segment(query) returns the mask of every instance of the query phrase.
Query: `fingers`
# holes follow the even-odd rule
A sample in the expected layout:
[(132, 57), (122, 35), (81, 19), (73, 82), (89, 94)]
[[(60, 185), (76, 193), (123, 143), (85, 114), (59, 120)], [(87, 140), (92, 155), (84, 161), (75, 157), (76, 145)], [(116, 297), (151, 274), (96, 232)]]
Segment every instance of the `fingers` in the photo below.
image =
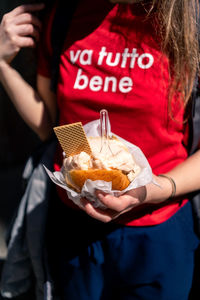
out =
[(19, 37), (18, 36), (17, 41), (16, 43), (19, 48), (28, 47), (35, 47), (35, 40), (33, 38), (29, 37)]
[(2, 53), (2, 57), (7, 57), (7, 52), (12, 57), (23, 47), (34, 47), (36, 42), (39, 40), (39, 36), (41, 27), (41, 22), (33, 13), (38, 11), (44, 8), (44, 3), (34, 4), (23, 5), (19, 6), (10, 12), (4, 15), (2, 21), (0, 28), (0, 44), (4, 46), (6, 53)]
[(31, 13), (39, 11), (43, 9), (44, 9), (45, 6), (44, 3), (40, 3), (36, 4), (26, 4), (19, 6), (14, 9), (9, 13), (11, 17), (12, 16), (17, 16), (26, 12), (31, 12)]
[(145, 187), (142, 187), (135, 189), (128, 192), (118, 197), (115, 197), (109, 194), (105, 194), (101, 191), (96, 191), (96, 195), (104, 206), (107, 208), (104, 210), (97, 208), (93, 207), (93, 205), (86, 199), (81, 199), (82, 209), (90, 216), (103, 222), (109, 222), (117, 218), (121, 215), (133, 209), (145, 201), (146, 189)]
[[(19, 37), (18, 36), (17, 40), (20, 40), (20, 36), (22, 37), (27, 36), (31, 36), (35, 38), (37, 42), (39, 39), (39, 33), (38, 29), (31, 24), (23, 24), (25, 25), (21, 25), (17, 27), (16, 32), (16, 33)], [(22, 45), (17, 44), (20, 46)]]
[(116, 216), (116, 212), (113, 211), (108, 209), (104, 210), (96, 208), (94, 208), (92, 204), (88, 202), (88, 200), (84, 198), (82, 198), (81, 201), (82, 208), (87, 214), (93, 218), (94, 218), (102, 222), (107, 223), (114, 219)]
[(80, 208), (84, 210), (89, 216), (98, 220), (102, 222), (107, 223), (117, 218), (124, 213), (125, 213), (131, 210), (132, 208), (132, 206), (127, 207), (123, 210), (119, 212), (116, 211), (109, 208), (105, 209), (105, 210), (93, 207), (93, 206), (87, 199), (83, 198), (81, 200), (81, 206)]
[(100, 192), (97, 191), (97, 196), (104, 205), (110, 209), (115, 211), (119, 213), (128, 209), (128, 208), (133, 207), (139, 204), (139, 200), (138, 199), (131, 196), (132, 195), (125, 194), (119, 197), (115, 197), (111, 195), (107, 194), (105, 195)]
[(26, 13), (19, 15), (16, 20), (15, 24), (17, 25), (26, 24), (32, 24), (37, 27), (41, 29), (41, 23), (37, 17), (29, 13)]

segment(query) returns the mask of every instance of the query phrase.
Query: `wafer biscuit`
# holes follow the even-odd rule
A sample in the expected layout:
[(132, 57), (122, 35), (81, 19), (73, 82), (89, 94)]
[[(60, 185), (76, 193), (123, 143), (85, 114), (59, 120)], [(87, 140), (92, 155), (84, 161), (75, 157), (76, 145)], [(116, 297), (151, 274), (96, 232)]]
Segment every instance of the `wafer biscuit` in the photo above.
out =
[(72, 156), (78, 154), (83, 151), (89, 154), (90, 156), (91, 152), (92, 152), (85, 133), (81, 122), (76, 122), (78, 123), (74, 123), (66, 125), (55, 127), (54, 126), (54, 131), (58, 139), (61, 146), (67, 157)]

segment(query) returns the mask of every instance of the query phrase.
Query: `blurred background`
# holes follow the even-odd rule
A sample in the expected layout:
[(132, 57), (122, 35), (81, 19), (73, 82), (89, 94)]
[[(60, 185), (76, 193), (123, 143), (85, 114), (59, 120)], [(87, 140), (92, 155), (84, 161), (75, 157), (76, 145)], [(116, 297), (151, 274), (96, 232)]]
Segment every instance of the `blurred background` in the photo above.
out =
[[(0, 188), (1, 192), (0, 201), (0, 272), (7, 253), (5, 240), (6, 236), (6, 232), (17, 208), (22, 194), (21, 182), (21, 178), (24, 166), (29, 156), (40, 143), (36, 135), (30, 130), (19, 116), (0, 83)], [(12, 64), (22, 75), (27, 81), (33, 85), (35, 85), (36, 64), (36, 54), (34, 49), (23, 49), (14, 60)], [(34, 1), (0, 0), (0, 21), (3, 15), (19, 5), (27, 3), (41, 2), (43, 1)]]

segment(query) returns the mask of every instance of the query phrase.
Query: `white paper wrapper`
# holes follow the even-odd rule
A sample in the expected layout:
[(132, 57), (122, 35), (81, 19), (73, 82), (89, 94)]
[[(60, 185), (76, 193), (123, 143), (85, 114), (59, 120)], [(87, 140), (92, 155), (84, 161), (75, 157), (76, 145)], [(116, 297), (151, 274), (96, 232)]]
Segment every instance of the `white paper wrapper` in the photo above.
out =
[[(52, 172), (44, 166), (47, 173), (52, 181), (57, 185), (61, 187), (66, 190), (68, 196), (77, 206), (81, 207), (80, 198), (87, 198), (95, 206), (93, 207), (106, 208), (99, 200), (95, 195), (95, 190), (102, 190), (103, 192), (111, 194), (115, 196), (119, 196), (132, 189), (144, 186), (149, 183), (153, 182), (152, 171), (150, 166), (146, 158), (141, 150), (136, 146), (128, 142), (117, 135), (113, 134), (127, 146), (130, 152), (134, 157), (135, 162), (140, 166), (141, 170), (134, 180), (130, 183), (128, 187), (122, 191), (112, 190), (112, 182), (107, 182), (100, 180), (95, 181), (89, 180), (86, 181), (82, 189), (81, 193), (77, 193), (77, 192), (71, 189), (66, 185), (64, 177), (62, 173), (62, 168), (60, 172)], [(83, 126), (86, 134), (89, 137), (95, 137), (100, 136), (100, 120), (95, 120)]]

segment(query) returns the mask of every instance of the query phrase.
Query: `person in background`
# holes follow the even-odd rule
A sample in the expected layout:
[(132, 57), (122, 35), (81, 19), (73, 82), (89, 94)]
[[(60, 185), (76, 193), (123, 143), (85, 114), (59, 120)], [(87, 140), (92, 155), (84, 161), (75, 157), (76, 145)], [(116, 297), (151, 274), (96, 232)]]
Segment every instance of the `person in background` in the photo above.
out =
[[(44, 37), (39, 48), (37, 91), (33, 90), (9, 64), (22, 47), (34, 47), (38, 39), (41, 25), (34, 13), (43, 9), (43, 4), (20, 6), (4, 16), (0, 26), (0, 79), (18, 111), (27, 124), (37, 133), (41, 140), (48, 140), (52, 135), (52, 128), (56, 125), (61, 125), (80, 121), (84, 124), (98, 118), (99, 111), (103, 108), (108, 110), (113, 132), (141, 148), (150, 163), (157, 185), (150, 183), (144, 187), (132, 190), (117, 198), (105, 193), (97, 192), (98, 199), (108, 208), (104, 210), (95, 208), (87, 199), (82, 199), (82, 210), (72, 204), (63, 191), (58, 189), (54, 196), (54, 202), (59, 202), (61, 206), (59, 220), (50, 224), (47, 235), (50, 265), (55, 284), (61, 299), (124, 299), (160, 299), (165, 300), (188, 299), (192, 283), (194, 264), (194, 254), (200, 242), (194, 231), (193, 216), (188, 194), (200, 189), (200, 150), (188, 158), (188, 144), (187, 109), (190, 104), (191, 94), (196, 76), (199, 70), (199, 53), (197, 19), (199, 5), (197, 0), (152, 0), (148, 1), (118, 0), (80, 0), (73, 15), (60, 56), (59, 73), (56, 94), (51, 88), (52, 46), (48, 35), (51, 30), (52, 20), (56, 10), (54, 5), (43, 30)], [(61, 150), (58, 145), (54, 163), (56, 171), (62, 166)], [(53, 246), (52, 232), (56, 235), (56, 250)]]

